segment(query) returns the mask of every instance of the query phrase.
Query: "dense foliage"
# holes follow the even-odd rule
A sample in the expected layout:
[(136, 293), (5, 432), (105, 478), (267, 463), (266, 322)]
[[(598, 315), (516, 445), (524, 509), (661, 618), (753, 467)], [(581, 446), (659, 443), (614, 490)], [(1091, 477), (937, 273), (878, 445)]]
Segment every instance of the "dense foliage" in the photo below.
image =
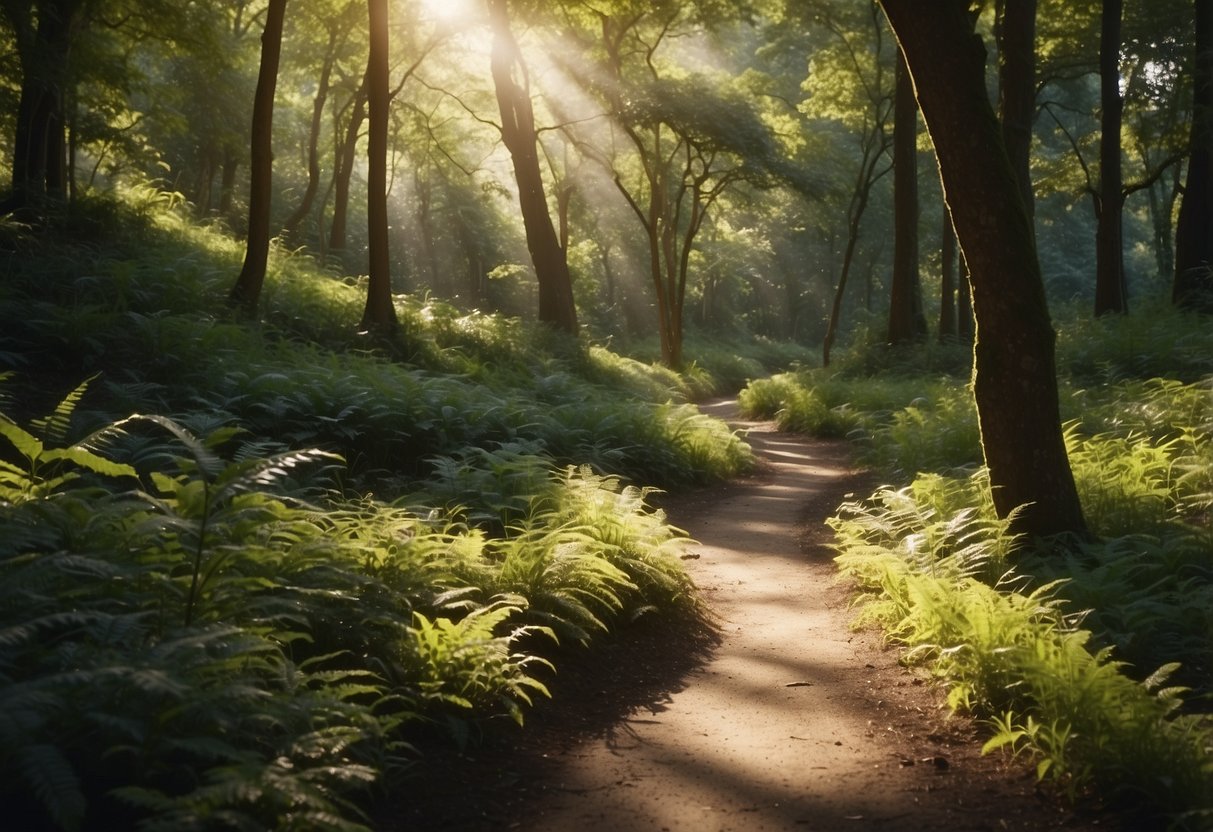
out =
[(233, 324), (222, 301), (222, 284), (238, 265), (239, 250), (227, 237), (193, 227), (159, 205), (134, 218), (119, 205), (91, 205), (59, 231), (13, 231), (3, 260), (0, 303), (7, 371), (0, 382), (0, 734), (5, 750), (0, 802), (6, 814), (61, 829), (360, 828), (376, 782), (399, 776), (442, 736), (461, 742), (501, 717), (520, 721), (563, 649), (587, 649), (602, 635), (639, 617), (694, 615), (694, 598), (678, 557), (686, 540), (653, 505), (652, 485), (671, 487), (728, 476), (749, 466), (748, 447), (685, 400), (715, 383), (704, 369), (693, 380), (495, 316), (461, 314), (440, 303), (399, 298), (407, 328), (389, 343), (352, 336), (345, 317), (357, 289), (285, 252), (275, 263), (267, 323)]
[(1038, 773), (1080, 796), (1095, 788), (1107, 804), (1167, 818), (1179, 828), (1205, 829), (1213, 815), (1213, 730), (1209, 705), (1213, 692), (1213, 542), (1209, 534), (1213, 492), (1213, 401), (1210, 397), (1212, 343), (1203, 319), (1157, 305), (1136, 316), (1089, 320), (1070, 314), (1061, 325), (1060, 352), (1069, 455), (1085, 510), (1098, 541), (1024, 545), (994, 515), (982, 461), (976, 420), (963, 369), (963, 351), (934, 345), (893, 359), (879, 345), (857, 351), (831, 372), (805, 370), (751, 383), (741, 399), (751, 413), (773, 416), (790, 429), (854, 439), (860, 456), (890, 481), (867, 500), (844, 505), (832, 522), (838, 535), (839, 565), (865, 592), (864, 619), (882, 623), (891, 639), (911, 647), (907, 659), (925, 662), (948, 687), (952, 704), (990, 720), (990, 749), (1005, 747), (1037, 756)]

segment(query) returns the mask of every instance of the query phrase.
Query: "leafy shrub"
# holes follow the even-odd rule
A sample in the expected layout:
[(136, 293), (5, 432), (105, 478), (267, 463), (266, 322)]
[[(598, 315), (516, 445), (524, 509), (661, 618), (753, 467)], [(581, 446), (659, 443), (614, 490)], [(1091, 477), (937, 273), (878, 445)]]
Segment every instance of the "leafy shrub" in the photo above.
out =
[(925, 491), (934, 496), (920, 503), (912, 490), (882, 490), (869, 504), (847, 503), (831, 522), (838, 535), (839, 566), (865, 590), (866, 616), (885, 627), (891, 638), (909, 647), (908, 659), (930, 662), (931, 671), (947, 683), (951, 702), (989, 720), (995, 731), (985, 748), (1008, 747), (1038, 756), (1037, 775), (1057, 781), (1074, 793), (1096, 786), (1112, 800), (1174, 817), (1181, 824), (1213, 810), (1208, 798), (1213, 792), (1213, 736), (1201, 716), (1180, 714), (1182, 689), (1163, 684), (1177, 667), (1166, 663), (1139, 683), (1129, 678), (1110, 647), (1089, 648), (1100, 636), (1078, 626), (1083, 616), (1062, 599), (1082, 579), (1081, 569), (1061, 580), (1041, 582), (1029, 578), (1026, 565), (1008, 569), (1008, 556), (1015, 546), (1004, 524), (967, 509), (951, 515), (941, 514), (935, 506), (968, 502), (967, 497), (942, 492), (972, 488), (936, 479)]
[[(645, 493), (582, 469), (556, 474), (540, 457), (524, 453), (494, 460), (523, 472), (518, 480), (505, 471), (494, 524), (505, 532), (493, 538), (455, 518), (470, 516), (464, 508), (410, 510), (363, 498), (345, 501), (314, 482), (338, 461), (329, 452), (239, 446), (239, 431), (225, 426), (200, 439), (175, 420), (137, 415), (102, 427), (83, 441), (67, 441), (83, 385), (45, 417), (24, 428), (0, 418), (0, 486), (0, 738), (6, 749), (0, 807), (66, 829), (113, 827), (114, 823), (151, 829), (257, 828), (362, 829), (361, 791), (408, 755), (411, 726), (434, 723), (464, 741), (474, 723), (504, 715), (521, 722), (524, 706), (547, 690), (534, 673), (552, 665), (535, 651), (536, 641), (562, 634), (586, 641), (623, 618), (651, 610), (686, 609), (688, 582), (677, 558), (679, 536), (643, 504)], [(111, 461), (105, 450), (123, 449), (136, 464)], [(533, 491), (523, 519), (515, 524), (524, 491)]]

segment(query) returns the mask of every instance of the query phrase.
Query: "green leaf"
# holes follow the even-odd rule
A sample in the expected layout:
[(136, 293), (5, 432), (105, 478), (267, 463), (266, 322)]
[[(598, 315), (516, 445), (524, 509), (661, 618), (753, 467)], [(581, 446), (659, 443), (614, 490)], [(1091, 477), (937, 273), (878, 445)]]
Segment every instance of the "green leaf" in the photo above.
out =
[(41, 457), (44, 447), (43, 442), (34, 435), (25, 430), (4, 416), (0, 414), (0, 435), (8, 439), (13, 446), (33, 464)]
[(133, 467), (127, 464), (115, 462), (79, 446), (74, 446), (69, 448), (46, 450), (41, 458), (45, 461), (64, 460), (68, 461), (99, 474), (115, 477), (137, 477), (137, 473)]
[(48, 441), (58, 444), (66, 442), (70, 426), (71, 417), (90, 383), (97, 378), (99, 374), (94, 374), (82, 382), (58, 404), (53, 412), (45, 417), (31, 421), (31, 426), (40, 433)]

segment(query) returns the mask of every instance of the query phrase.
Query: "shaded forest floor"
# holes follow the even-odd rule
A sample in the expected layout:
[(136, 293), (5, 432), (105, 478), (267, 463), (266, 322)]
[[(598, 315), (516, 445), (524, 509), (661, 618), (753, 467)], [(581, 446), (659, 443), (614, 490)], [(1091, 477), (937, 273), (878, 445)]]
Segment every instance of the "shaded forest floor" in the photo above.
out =
[(404, 799), (381, 815), (380, 828), (386, 830), (526, 830), (530, 832), (680, 830), (1019, 830), (1117, 828), (1110, 816), (1066, 808), (1053, 796), (1039, 792), (1031, 766), (998, 754), (983, 756), (977, 726), (947, 712), (941, 691), (899, 664), (897, 651), (884, 646), (879, 632), (851, 629), (848, 590), (838, 584), (824, 521), (849, 494), (866, 495), (874, 483), (847, 463), (847, 446), (778, 433), (771, 424), (736, 422), (734, 402), (721, 402), (705, 409), (743, 429), (761, 460), (759, 472), (747, 479), (665, 501), (671, 520), (699, 542), (687, 559), (711, 623), (642, 622), (592, 654), (563, 660), (560, 676), (551, 681), (554, 698), (532, 710), (523, 731), (498, 733), (462, 754), (426, 757)]

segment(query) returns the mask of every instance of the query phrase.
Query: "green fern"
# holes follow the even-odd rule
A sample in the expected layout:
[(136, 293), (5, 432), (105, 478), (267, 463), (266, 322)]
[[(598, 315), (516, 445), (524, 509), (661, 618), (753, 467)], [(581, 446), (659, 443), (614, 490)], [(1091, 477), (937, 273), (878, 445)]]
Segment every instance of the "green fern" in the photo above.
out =
[(16, 456), (0, 460), (0, 503), (15, 503), (43, 499), (61, 490), (79, 478), (82, 470), (113, 478), (133, 477), (137, 474), (132, 466), (112, 461), (96, 451), (121, 430), (120, 422), (109, 426), (68, 447), (47, 447), (65, 443), (71, 426), (71, 418), (91, 380), (89, 378), (75, 389), (48, 416), (32, 421), (28, 430), (19, 426), (4, 414), (0, 414), (0, 436), (6, 440)]

